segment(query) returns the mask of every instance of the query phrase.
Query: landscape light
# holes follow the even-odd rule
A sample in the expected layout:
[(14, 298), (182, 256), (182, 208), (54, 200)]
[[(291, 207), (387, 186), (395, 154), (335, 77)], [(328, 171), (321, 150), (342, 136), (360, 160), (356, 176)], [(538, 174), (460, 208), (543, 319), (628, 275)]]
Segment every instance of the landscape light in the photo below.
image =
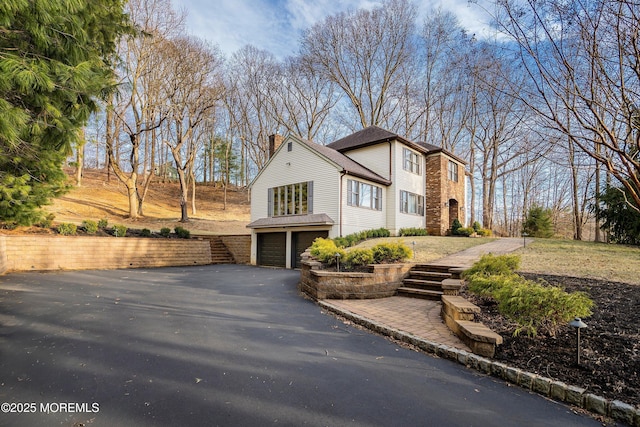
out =
[(580, 365), (580, 330), (584, 328), (587, 328), (587, 325), (578, 317), (577, 316), (574, 320), (569, 323), (570, 326), (576, 329), (577, 333), (576, 358), (577, 365)]

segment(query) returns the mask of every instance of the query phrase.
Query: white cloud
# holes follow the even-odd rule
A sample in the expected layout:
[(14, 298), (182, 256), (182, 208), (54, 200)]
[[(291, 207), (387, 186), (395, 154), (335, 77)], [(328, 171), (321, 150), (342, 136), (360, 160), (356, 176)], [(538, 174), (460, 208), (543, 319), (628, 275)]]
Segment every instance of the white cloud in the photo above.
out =
[[(198, 0), (172, 0), (176, 9), (184, 8), (187, 12), (187, 32), (216, 44), (228, 57), (248, 43), (261, 49), (268, 51), (281, 58), (295, 54), (298, 49), (300, 37), (303, 31), (332, 14), (344, 11), (365, 8), (369, 9), (381, 4), (382, 0)], [(468, 0), (425, 0), (416, 2), (422, 17), (432, 6), (441, 5), (443, 9), (452, 11), (459, 17), (461, 24), (471, 32), (480, 35), (487, 27), (487, 17), (478, 6), (469, 4)], [(417, 24), (422, 25), (419, 17)]]

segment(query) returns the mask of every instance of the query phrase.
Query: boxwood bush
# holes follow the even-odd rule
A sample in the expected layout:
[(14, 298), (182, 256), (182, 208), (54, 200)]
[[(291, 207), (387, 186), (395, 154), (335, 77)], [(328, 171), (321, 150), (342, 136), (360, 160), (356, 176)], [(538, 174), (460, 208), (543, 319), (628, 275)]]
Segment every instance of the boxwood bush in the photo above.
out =
[(374, 263), (392, 263), (404, 261), (412, 256), (412, 252), (410, 248), (402, 243), (382, 243), (377, 245), (372, 248), (354, 248), (347, 250), (337, 245), (333, 239), (316, 238), (310, 249), (310, 254), (319, 261), (329, 265), (334, 265), (336, 262), (336, 254), (340, 255), (340, 263), (344, 265), (346, 269), (359, 267)]
[(337, 246), (345, 248), (354, 246), (363, 241), (367, 239), (374, 238), (390, 237), (390, 231), (385, 228), (376, 229), (366, 230), (359, 232), (350, 234), (343, 237), (337, 237), (333, 239)]
[(82, 224), (83, 227), (85, 231), (89, 234), (95, 234), (98, 230), (98, 224), (96, 221), (90, 220), (84, 220)]
[(76, 235), (77, 231), (77, 227), (75, 224), (71, 223), (62, 223), (57, 226), (57, 231), (59, 234), (67, 236), (72, 235)]
[(424, 228), (411, 227), (409, 228), (401, 228), (399, 231), (399, 235), (402, 236), (427, 236), (428, 234), (427, 230)]

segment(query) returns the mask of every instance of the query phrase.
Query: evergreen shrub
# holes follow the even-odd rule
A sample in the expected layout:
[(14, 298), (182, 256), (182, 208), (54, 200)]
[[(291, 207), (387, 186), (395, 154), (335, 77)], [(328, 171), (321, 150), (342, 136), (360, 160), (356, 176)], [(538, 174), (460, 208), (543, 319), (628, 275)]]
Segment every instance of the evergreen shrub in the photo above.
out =
[(174, 231), (179, 238), (188, 239), (190, 238), (190, 231), (180, 226), (178, 226), (174, 228)]
[(114, 236), (119, 237), (126, 237), (127, 227), (123, 225), (114, 225), (113, 228), (113, 232)]
[(428, 234), (427, 230), (425, 228), (411, 227), (409, 228), (401, 228), (399, 231), (399, 235), (404, 237), (411, 236), (427, 236)]
[(520, 267), (520, 258), (515, 255), (508, 255), (496, 256), (490, 254), (484, 256), (469, 269), (463, 273), (463, 277), (467, 282), (469, 291), (482, 297), (497, 301), (499, 313), (518, 324), (514, 336), (523, 333), (534, 337), (539, 333), (555, 336), (562, 325), (566, 325), (573, 317), (587, 317), (592, 314), (593, 301), (583, 292), (568, 293), (559, 287), (549, 285), (545, 282), (535, 282), (524, 278), (514, 272)]
[(98, 224), (96, 221), (90, 220), (85, 220), (82, 222), (82, 226), (87, 233), (92, 235), (96, 233), (98, 230)]
[(69, 223), (63, 223), (58, 225), (57, 230), (59, 234), (67, 236), (72, 235), (76, 235), (77, 231), (77, 227), (75, 224)]

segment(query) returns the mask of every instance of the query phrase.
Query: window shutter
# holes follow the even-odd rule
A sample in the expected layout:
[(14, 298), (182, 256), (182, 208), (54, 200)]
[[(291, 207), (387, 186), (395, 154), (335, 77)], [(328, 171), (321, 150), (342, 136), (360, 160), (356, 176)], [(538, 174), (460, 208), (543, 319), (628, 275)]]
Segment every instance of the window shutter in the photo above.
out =
[(274, 196), (273, 198), (274, 193), (273, 188), (269, 188), (268, 191), (268, 217), (272, 217), (273, 216), (274, 208)]
[(308, 189), (308, 204), (308, 214), (313, 214), (313, 181), (308, 181), (307, 185)]

